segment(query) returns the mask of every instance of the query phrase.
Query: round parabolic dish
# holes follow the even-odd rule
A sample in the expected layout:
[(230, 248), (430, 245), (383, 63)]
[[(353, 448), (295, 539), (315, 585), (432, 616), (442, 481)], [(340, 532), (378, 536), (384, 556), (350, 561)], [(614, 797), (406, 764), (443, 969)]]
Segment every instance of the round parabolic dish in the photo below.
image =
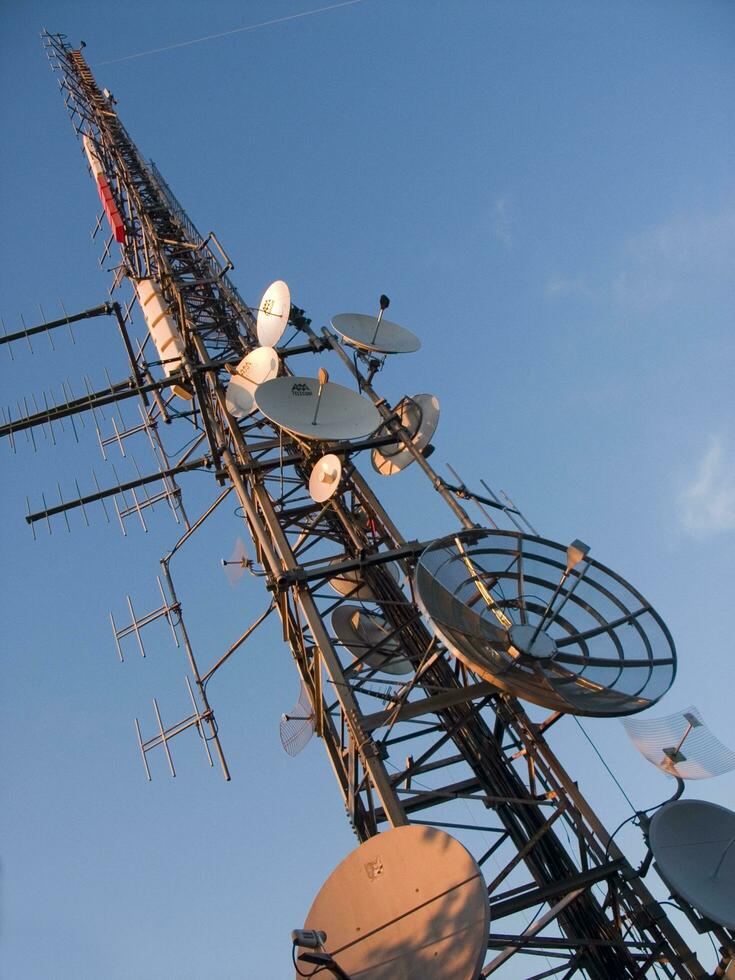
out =
[[(439, 400), (433, 395), (424, 393), (412, 396), (406, 396), (392, 409), (398, 416), (402, 425), (409, 431), (415, 450), (422, 451), (427, 447), (437, 427), (439, 418)], [(371, 456), (372, 466), (380, 475), (389, 476), (401, 471), (414, 461), (414, 455), (400, 442), (373, 449)], [(391, 429), (384, 424), (375, 436), (391, 435)]]
[[(371, 586), (359, 570), (345, 572), (329, 580), (329, 584), (336, 593), (363, 602), (376, 602), (377, 598)], [(383, 574), (388, 573), (396, 583), (399, 577), (398, 571), (393, 563), (385, 563), (380, 566)], [(380, 575), (381, 571), (376, 565), (373, 571), (373, 575)], [(340, 563), (344, 559), (338, 558), (334, 563)]]
[(334, 632), (338, 639), (359, 662), (388, 674), (403, 675), (412, 672), (412, 663), (402, 654), (403, 650), (399, 637), (385, 617), (376, 613), (370, 613), (358, 606), (346, 604), (339, 607), (333, 612), (331, 620)]
[(258, 347), (247, 354), (238, 365), (236, 372), (229, 380), (226, 391), (226, 406), (232, 417), (240, 419), (256, 411), (254, 396), (256, 388), (261, 384), (276, 377), (278, 373), (280, 360), (274, 347)]
[(377, 428), (381, 420), (380, 414), (369, 401), (350, 389), (332, 382), (324, 383), (317, 411), (320, 387), (318, 380), (304, 377), (279, 377), (259, 386), (256, 392), (255, 399), (258, 409), (270, 420), (290, 432), (308, 439), (328, 441), (347, 441), (367, 436)]
[(265, 292), (261, 300), (257, 315), (256, 331), (259, 343), (264, 346), (274, 346), (281, 337), (288, 323), (291, 306), (291, 300), (289, 286), (283, 281), (279, 280), (272, 283)]
[(325, 947), (339, 966), (349, 977), (377, 980), (476, 980), (487, 952), (489, 907), (486, 884), (475, 860), (457, 840), (435, 827), (415, 825), (398, 827), (372, 837), (348, 855), (331, 874), (319, 892), (307, 916), (304, 928), (324, 930), (328, 936)]
[(434, 631), (456, 657), (477, 674), (515, 696), (557, 711), (593, 716), (620, 716), (642, 711), (658, 701), (672, 685), (676, 670), (675, 648), (667, 627), (643, 596), (613, 571), (588, 558), (572, 569), (558, 593), (554, 595), (567, 567), (566, 547), (549, 540), (516, 532), (486, 530), (477, 532), (467, 531), (436, 541), (421, 554), (415, 573), (416, 596)]
[(331, 320), (332, 327), (344, 338), (346, 343), (357, 348), (380, 353), (408, 353), (416, 351), (421, 347), (420, 340), (412, 332), (401, 326), (382, 318), (378, 326), (377, 317), (361, 314), (347, 313), (333, 316)]
[(729, 929), (735, 929), (735, 813), (719, 805), (699, 800), (679, 800), (668, 803), (653, 815), (649, 829), (649, 843), (660, 873), (673, 892), (679, 895), (702, 915)]
[(342, 473), (342, 464), (339, 457), (330, 453), (321, 457), (314, 466), (310, 475), (309, 484), (309, 494), (316, 503), (323, 503), (332, 497), (337, 490)]

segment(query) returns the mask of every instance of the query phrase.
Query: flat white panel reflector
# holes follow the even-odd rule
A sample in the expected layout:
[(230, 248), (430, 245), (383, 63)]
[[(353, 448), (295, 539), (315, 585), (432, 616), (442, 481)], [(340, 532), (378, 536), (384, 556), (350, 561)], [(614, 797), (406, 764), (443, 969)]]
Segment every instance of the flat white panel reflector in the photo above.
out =
[(259, 343), (264, 346), (275, 346), (283, 334), (287, 325), (290, 314), (291, 304), (291, 297), (289, 287), (284, 281), (279, 280), (272, 283), (265, 292), (260, 303), (257, 316), (256, 330)]
[(660, 873), (673, 892), (680, 896), (702, 915), (729, 929), (735, 929), (735, 813), (719, 805), (700, 800), (679, 800), (668, 803), (655, 813), (651, 819), (648, 836), (651, 850)]
[(717, 739), (704, 721), (698, 709), (694, 705), (684, 710), (668, 716), (655, 719), (646, 717), (625, 719), (623, 724), (629, 737), (640, 753), (654, 765), (670, 776), (683, 779), (704, 779), (735, 770), (735, 753)]
[(359, 606), (344, 604), (334, 611), (331, 621), (334, 632), (341, 644), (361, 663), (389, 674), (402, 675), (412, 672), (412, 664), (402, 653), (402, 645), (398, 635), (391, 635), (395, 632), (390, 624), (382, 615), (364, 610)]
[(642, 595), (613, 571), (588, 558), (569, 571), (566, 546), (515, 531), (465, 531), (432, 543), (421, 555), (415, 573), (416, 597), (437, 635), (468, 668), (509, 693), (553, 710), (591, 716), (618, 716), (640, 712), (660, 699), (672, 684), (676, 669), (675, 647), (665, 624)]
[[(413, 445), (419, 451), (423, 451), (429, 443), (437, 427), (440, 413), (439, 402), (435, 395), (423, 393), (411, 397), (406, 396), (392, 409), (398, 416), (402, 424), (410, 434)], [(373, 467), (380, 475), (389, 476), (399, 472), (415, 461), (410, 451), (400, 441), (373, 450), (371, 457)], [(391, 435), (390, 427), (383, 425), (376, 435), (382, 436)]]
[(347, 313), (333, 316), (331, 322), (334, 329), (342, 336), (346, 343), (357, 348), (380, 353), (409, 353), (418, 350), (421, 345), (420, 341), (412, 332), (397, 324), (381, 318), (379, 325), (377, 317), (361, 314)]
[(371, 402), (349, 389), (329, 381), (321, 386), (317, 379), (301, 377), (280, 377), (259, 386), (255, 394), (255, 399), (258, 409), (270, 420), (290, 432), (308, 439), (328, 441), (347, 441), (367, 436), (377, 428), (382, 418)]
[(326, 931), (326, 948), (347, 976), (374, 980), (476, 980), (486, 954), (489, 923), (489, 906), (486, 885), (476, 862), (462, 844), (439, 828), (410, 824), (374, 836), (350, 853), (325, 881), (306, 918), (305, 928)]

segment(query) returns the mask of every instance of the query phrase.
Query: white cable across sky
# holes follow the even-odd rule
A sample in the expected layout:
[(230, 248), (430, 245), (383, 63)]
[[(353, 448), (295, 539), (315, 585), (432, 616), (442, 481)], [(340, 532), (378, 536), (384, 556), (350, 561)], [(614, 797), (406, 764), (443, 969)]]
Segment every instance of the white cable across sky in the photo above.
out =
[(364, 2), (364, 0), (343, 0), (341, 2), (257, 23), (164, 46), (135, 53), (125, 56), (96, 63), (95, 67), (111, 65), (204, 42), (229, 36), (234, 34), (247, 32), (289, 21), (302, 18), (348, 6)]

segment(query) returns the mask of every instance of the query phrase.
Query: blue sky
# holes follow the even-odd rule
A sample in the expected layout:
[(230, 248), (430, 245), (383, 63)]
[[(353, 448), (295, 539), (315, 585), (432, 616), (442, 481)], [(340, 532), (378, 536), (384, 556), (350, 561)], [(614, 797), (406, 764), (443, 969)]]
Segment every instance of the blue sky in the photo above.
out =
[[(92, 2), (0, 4), (2, 36), (2, 315), (7, 331), (56, 313), (101, 303), (110, 280), (98, 267), (99, 243), (89, 241), (98, 202), (37, 36), (43, 26), (86, 41), (89, 65), (117, 98), (120, 116), (146, 157), (153, 158), (201, 231), (215, 230), (235, 264), (234, 281), (253, 304), (272, 279), (287, 278), (295, 299), (321, 326), (336, 311), (372, 311), (381, 292), (392, 296), (391, 315), (422, 336), (422, 351), (387, 366), (378, 380), (385, 397), (433, 391), (443, 406), (432, 463), (454, 465), (469, 484), (483, 478), (515, 497), (539, 531), (562, 542), (579, 537), (654, 603), (672, 631), (680, 655), (678, 681), (653, 715), (697, 704), (721, 739), (735, 746), (731, 674), (735, 499), (734, 344), (735, 200), (732, 124), (735, 8), (728, 2), (423, 2), (372, 0), (137, 59), (116, 61), (134, 53), (284, 17), (320, 6), (300, 1), (126, 4), (124, 14)], [(156, 695), (168, 720), (186, 712), (183, 663), (164, 629), (151, 631), (147, 660), (126, 647), (126, 664), (117, 663), (107, 615), (124, 622), (126, 593), (141, 611), (156, 605), (156, 563), (178, 533), (168, 514), (157, 513), (147, 535), (130, 525), (126, 539), (97, 511), (89, 530), (78, 517), (33, 541), (22, 519), (26, 500), (89, 487), (91, 465), (104, 485), (114, 481), (89, 426), (32, 449), (21, 435), (15, 457), (4, 446), (4, 599), (2, 881), (4, 971), (27, 980), (288, 976), (290, 929), (299, 924), (325, 875), (354, 844), (326, 759), (316, 740), (294, 761), (280, 750), (277, 720), (297, 697), (297, 677), (275, 627), (262, 633), (211, 690), (234, 779), (229, 786), (207, 768), (194, 741), (176, 746), (177, 780), (156, 763), (154, 783), (146, 784), (134, 742), (132, 717), (152, 729), (151, 697)], [(265, 606), (254, 579), (230, 590), (217, 561), (229, 552), (239, 527), (231, 510), (220, 512), (174, 568), (195, 645), (204, 662), (214, 659)], [(4, 404), (69, 379), (77, 393), (86, 372), (98, 384), (126, 373), (122, 353), (108, 325), (96, 320), (75, 330), (76, 339), (1, 352)], [(411, 469), (397, 478), (373, 481), (407, 535), (425, 537), (452, 529), (451, 515)], [(610, 828), (630, 813), (627, 805), (569, 718), (551, 741)], [(584, 722), (637, 807), (665, 798), (670, 784), (636, 755), (616, 721)], [(690, 787), (687, 794), (734, 806), (733, 774)], [(185, 481), (195, 516), (214, 492), (206, 476)], [(633, 829), (622, 841), (638, 856), (639, 836)], [(140, 468), (152, 466), (141, 446)]]

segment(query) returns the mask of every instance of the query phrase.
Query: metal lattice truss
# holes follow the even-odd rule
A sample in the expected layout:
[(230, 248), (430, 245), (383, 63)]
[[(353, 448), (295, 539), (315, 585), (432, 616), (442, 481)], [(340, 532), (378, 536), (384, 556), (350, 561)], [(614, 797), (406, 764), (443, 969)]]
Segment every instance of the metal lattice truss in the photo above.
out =
[[(449, 487), (416, 449), (398, 417), (371, 386), (375, 365), (352, 357), (328, 329), (316, 334), (302, 316), (292, 339), (278, 349), (283, 362), (324, 351), (335, 353), (379, 410), (391, 435), (350, 444), (315, 445), (288, 434), (257, 414), (237, 423), (225, 409), (227, 374), (256, 343), (255, 317), (227, 277), (231, 264), (213, 233), (200, 236), (154, 166), (145, 162), (118, 119), (112, 99), (99, 90), (80, 52), (70, 49), (62, 36), (45, 34), (44, 41), (77, 133), (92, 139), (104, 164), (126, 230), (112, 288), (152, 276), (159, 281), (187, 345), (179, 379), (194, 392), (193, 401), (177, 403), (168, 390), (176, 378), (162, 378), (151, 346), (128, 335), (129, 306), (114, 304), (130, 363), (130, 379), (55, 410), (37, 413), (1, 428), (7, 434), (124, 397), (140, 396), (144, 419), (180, 419), (197, 437), (183, 458), (165, 465), (168, 480), (186, 469), (209, 468), (221, 486), (213, 505), (186, 530), (162, 564), (166, 588), (161, 609), (183, 639), (193, 679), (193, 714), (170, 730), (161, 721), (158, 735), (142, 744), (143, 754), (170, 741), (178, 732), (195, 725), (207, 747), (213, 743), (225, 775), (229, 777), (206, 687), (209, 678), (272, 610), (277, 610), (301, 680), (313, 708), (313, 726), (324, 745), (357, 837), (362, 840), (390, 827), (418, 821), (462, 833), (485, 872), (492, 911), (485, 976), (495, 973), (516, 953), (527, 957), (527, 977), (703, 977), (708, 975), (602, 825), (545, 740), (559, 713), (533, 724), (519, 703), (457, 662), (427, 627), (412, 596), (412, 569), (426, 542), (406, 541), (356, 467), (366, 451), (392, 441), (402, 441), (464, 529), (475, 526), (460, 503), (465, 488)], [(209, 671), (200, 672), (188, 641), (169, 568), (170, 558), (230, 492), (236, 497), (256, 553), (251, 569), (262, 574), (271, 605)], [(386, 624), (379, 645), (397, 641), (412, 669), (403, 677), (385, 672), (373, 646), (348, 650), (332, 628), (332, 614), (355, 601), (359, 590), (358, 605)], [(315, 462), (326, 450), (342, 456), (342, 489), (325, 503), (314, 503), (307, 491), (308, 477)], [(32, 522), (79, 504), (75, 501), (28, 516)], [(501, 521), (510, 509), (485, 499)], [(103, 261), (111, 261), (112, 238), (104, 246)], [(717, 936), (725, 947), (733, 938), (720, 929)], [(339, 577), (342, 595), (329, 584)]]

